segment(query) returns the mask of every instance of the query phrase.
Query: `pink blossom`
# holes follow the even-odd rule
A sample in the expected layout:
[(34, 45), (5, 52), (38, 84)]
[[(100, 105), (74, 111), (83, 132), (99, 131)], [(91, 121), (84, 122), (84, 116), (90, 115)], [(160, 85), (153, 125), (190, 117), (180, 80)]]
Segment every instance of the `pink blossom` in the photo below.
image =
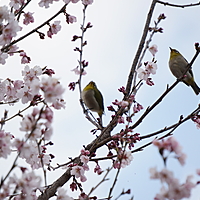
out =
[(157, 52), (158, 52), (158, 48), (157, 45), (153, 44), (155, 45), (151, 45), (153, 46), (149, 47), (149, 50), (154, 57)]
[(23, 78), (26, 85), (31, 86), (31, 84), (36, 84), (36, 81), (35, 83), (31, 83), (36, 79), (39, 79), (39, 76), (42, 75), (42, 68), (38, 66), (36, 66), (32, 68), (30, 68), (27, 64), (24, 68), (24, 70), (22, 72), (22, 76), (24, 76), (24, 78)]
[(69, 197), (66, 193), (68, 192), (63, 188), (59, 187), (57, 190), (57, 200), (73, 200), (73, 198)]
[(143, 106), (138, 103), (134, 104), (133, 110), (135, 114), (136, 113), (143, 109)]
[(153, 62), (148, 62), (145, 67), (146, 71), (150, 74), (156, 74), (157, 66), (157, 64)]
[(30, 57), (29, 58), (23, 50), (21, 53), (20, 51), (20, 56), (22, 56), (21, 63), (23, 64), (30, 63), (31, 60)]
[(5, 19), (5, 21), (9, 21), (9, 20), (14, 18), (14, 15), (12, 14), (10, 15), (9, 11), (7, 6), (1, 6), (0, 9), (0, 17), (1, 15), (0, 19), (0, 23), (2, 23)]
[(68, 4), (71, 0), (63, 0), (64, 2), (64, 3)]
[(16, 52), (18, 48), (16, 45), (12, 45), (9, 49), (8, 53), (9, 53), (10, 56), (13, 56), (14, 54), (14, 52)]
[(5, 96), (7, 90), (6, 83), (8, 81), (3, 81), (2, 83), (0, 79), (0, 101), (4, 100), (4, 96)]
[(53, 0), (42, 0), (38, 3), (40, 7), (42, 7), (49, 8), (49, 4), (52, 4), (53, 2)]
[(147, 84), (148, 85), (153, 86), (154, 84), (154, 82), (150, 79), (152, 78), (147, 78), (146, 82)]
[(103, 171), (102, 170), (98, 164), (97, 164), (95, 168), (94, 169), (94, 173), (97, 173), (98, 175), (102, 174)]
[(33, 23), (34, 22), (33, 13), (27, 12), (28, 13), (24, 13), (24, 18), (23, 23), (26, 25), (30, 24), (28, 23)]
[[(39, 155), (38, 145), (34, 141), (31, 141), (24, 143), (20, 150), (20, 157), (24, 159), (30, 165), (32, 169), (38, 169), (42, 167), (41, 158), (42, 160), (44, 165), (48, 165), (49, 164), (51, 159), (49, 155), (43, 154)], [(43, 152), (43, 147), (40, 146), (40, 152)]]
[(72, 3), (76, 3), (80, 0), (71, 0)]
[(52, 38), (52, 35), (57, 34), (61, 29), (60, 21), (55, 21), (49, 28), (48, 32), (47, 33), (48, 37)]
[[(76, 75), (80, 75), (81, 74), (81, 70), (80, 72), (79, 67), (77, 67), (72, 70), (70, 71), (74, 71)], [(86, 75), (87, 74), (85, 70), (83, 70), (82, 73), (82, 75)]]
[(24, 104), (30, 101), (32, 101), (34, 96), (31, 89), (26, 85), (24, 87), (18, 90), (17, 91), (16, 96), (21, 99), (22, 103)]
[(68, 15), (68, 22), (71, 23), (77, 22), (77, 20), (75, 16), (70, 15), (69, 17)]
[(117, 169), (122, 168), (124, 168), (129, 165), (130, 165), (130, 164), (133, 159), (133, 157), (130, 151), (129, 152), (127, 151), (122, 151), (118, 154), (118, 158), (117, 161), (114, 162), (114, 168), (119, 168)]
[(88, 150), (82, 149), (81, 152), (82, 155), (88, 156), (90, 153)]
[(85, 171), (82, 166), (77, 166), (79, 165), (72, 167), (71, 171), (71, 175), (73, 175), (77, 178), (81, 177), (80, 178), (80, 180), (83, 182), (85, 182), (87, 179), (84, 174), (85, 172)]
[(186, 155), (182, 152), (182, 148), (179, 144), (175, 139), (174, 137), (171, 137), (165, 140), (157, 141), (159, 140), (155, 140), (154, 139), (153, 144), (159, 148), (159, 152), (162, 148), (162, 151), (165, 150), (169, 151), (170, 153), (173, 152), (176, 154), (176, 157), (182, 166), (183, 165), (185, 164)]
[(53, 107), (58, 110), (62, 108), (66, 109), (65, 108), (65, 106), (66, 102), (62, 99), (56, 99), (54, 103), (52, 104), (52, 108)]
[(63, 98), (62, 97), (63, 92), (64, 94), (64, 89), (58, 81), (57, 79), (50, 77), (46, 78), (43, 78), (42, 81), (42, 86), (41, 88), (44, 93), (44, 95), (46, 102), (55, 103), (57, 99)]
[(10, 7), (12, 7), (16, 10), (17, 10), (24, 4), (24, 0), (10, 0), (10, 4), (9, 2)]
[(12, 39), (14, 37), (18, 34), (16, 33), (21, 30), (21, 28), (18, 24), (18, 22), (13, 19), (14, 20), (10, 21), (8, 25), (4, 27), (6, 28), (3, 29), (1, 36), (0, 34), (0, 45), (4, 45), (9, 43)]
[(82, 3), (85, 5), (89, 5), (93, 3), (93, 0), (82, 0)]
[[(17, 94), (17, 90), (14, 86), (13, 88), (13, 85), (11, 81), (6, 81), (6, 95), (5, 102), (11, 102), (17, 99), (16, 92)], [(11, 103), (10, 103), (11, 105), (13, 104)]]
[(4, 132), (4, 130), (1, 130), (0, 133), (0, 157), (7, 158), (7, 157), (11, 152), (11, 144), (12, 146), (11, 140), (12, 140), (14, 136), (7, 132)]
[(136, 70), (138, 74), (138, 78), (142, 79), (140, 80), (145, 80), (146, 81), (150, 74), (147, 70), (145, 70), (140, 67), (141, 68), (139, 68)]
[(81, 154), (80, 159), (83, 164), (87, 164), (89, 161), (89, 157), (84, 155), (82, 155)]
[(8, 58), (8, 54), (6, 53), (0, 53), (0, 64), (4, 65), (6, 62), (5, 60)]
[(129, 106), (129, 102), (127, 101), (121, 100), (123, 101), (118, 101), (116, 98), (115, 102), (111, 102), (115, 105), (117, 105), (124, 108), (128, 106)]
[(27, 197), (29, 197), (25, 199), (28, 199), (33, 200), (37, 198), (35, 192), (40, 186), (41, 182), (41, 177), (37, 175), (32, 171), (33, 172), (23, 173), (21, 174), (23, 175), (19, 178), (14, 174), (11, 178), (10, 176), (9, 183), (10, 185), (14, 184), (13, 188), (15, 185), (16, 192), (15, 200), (21, 199), (22, 196)]
[(152, 180), (153, 179), (159, 179), (162, 183), (166, 183), (168, 187), (169, 188), (167, 188), (163, 186), (160, 191), (160, 193), (156, 195), (155, 200), (176, 199), (190, 198), (192, 188), (196, 187), (195, 186), (195, 184), (191, 182), (191, 180), (192, 176), (188, 176), (185, 183), (184, 184), (180, 184), (178, 180), (179, 179), (174, 178), (173, 173), (170, 171), (166, 169), (164, 169), (160, 172), (158, 172), (156, 168), (151, 168), (150, 171)]

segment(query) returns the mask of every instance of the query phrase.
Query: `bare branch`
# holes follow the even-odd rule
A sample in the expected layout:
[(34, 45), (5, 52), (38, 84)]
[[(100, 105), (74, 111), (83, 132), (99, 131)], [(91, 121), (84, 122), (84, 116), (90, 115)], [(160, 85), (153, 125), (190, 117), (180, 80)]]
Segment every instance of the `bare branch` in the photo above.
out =
[(162, 2), (164, 1), (157, 0), (157, 4), (158, 3), (162, 4), (166, 6), (178, 7), (183, 8), (196, 6), (200, 5), (200, 2), (196, 3), (194, 3), (183, 5), (173, 4), (166, 2)]

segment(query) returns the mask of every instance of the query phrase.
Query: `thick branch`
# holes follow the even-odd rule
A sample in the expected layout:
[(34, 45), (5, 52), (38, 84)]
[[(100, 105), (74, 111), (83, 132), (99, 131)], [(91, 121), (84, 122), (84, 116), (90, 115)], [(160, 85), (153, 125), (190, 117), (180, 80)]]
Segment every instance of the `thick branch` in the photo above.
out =
[(139, 44), (139, 46), (135, 56), (134, 60), (132, 64), (131, 71), (130, 71), (127, 83), (126, 88), (127, 95), (129, 95), (132, 83), (133, 77), (134, 72), (135, 72), (138, 61), (144, 45), (146, 38), (146, 37), (148, 33), (149, 27), (153, 12), (154, 9), (157, 1), (155, 0), (153, 0), (147, 17), (146, 23), (144, 28), (143, 33), (141, 40)]

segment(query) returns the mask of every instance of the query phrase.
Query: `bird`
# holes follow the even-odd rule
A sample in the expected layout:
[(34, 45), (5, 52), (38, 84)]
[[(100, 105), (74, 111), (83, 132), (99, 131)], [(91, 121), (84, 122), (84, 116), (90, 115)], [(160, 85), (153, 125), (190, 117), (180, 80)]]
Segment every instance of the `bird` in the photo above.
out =
[(200, 88), (199, 87), (194, 80), (194, 76), (191, 68), (186, 72), (189, 63), (188, 62), (181, 54), (180, 52), (170, 47), (169, 46), (170, 50), (169, 67), (173, 75), (178, 79), (183, 77), (184, 74), (185, 76), (182, 80), (187, 86), (191, 86), (197, 96), (200, 92)]
[(89, 110), (94, 111), (92, 112), (97, 112), (100, 118), (100, 122), (102, 125), (102, 116), (104, 112), (104, 106), (103, 97), (101, 93), (98, 89), (95, 83), (96, 82), (90, 81), (88, 85), (86, 85), (84, 89), (82, 91), (81, 96), (83, 101)]

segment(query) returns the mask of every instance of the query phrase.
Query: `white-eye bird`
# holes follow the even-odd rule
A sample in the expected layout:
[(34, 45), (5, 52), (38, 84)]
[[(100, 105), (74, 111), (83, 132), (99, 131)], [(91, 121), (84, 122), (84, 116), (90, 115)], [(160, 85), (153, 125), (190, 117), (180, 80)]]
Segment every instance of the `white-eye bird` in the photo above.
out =
[(182, 75), (186, 72), (185, 76), (182, 81), (188, 86), (191, 86), (197, 96), (200, 93), (200, 89), (196, 83), (195, 84), (193, 73), (191, 69), (191, 67), (186, 73), (187, 66), (188, 68), (188, 63), (186, 59), (175, 49), (172, 49), (170, 46), (170, 52), (169, 67), (172, 73), (176, 78), (180, 78), (184, 76)]
[(88, 108), (89, 109), (94, 112), (97, 112), (101, 120), (101, 124), (102, 122), (102, 115), (104, 112), (104, 108), (103, 97), (100, 91), (98, 90), (96, 85), (95, 82), (91, 81), (83, 90), (81, 94), (83, 100), (85, 104)]

